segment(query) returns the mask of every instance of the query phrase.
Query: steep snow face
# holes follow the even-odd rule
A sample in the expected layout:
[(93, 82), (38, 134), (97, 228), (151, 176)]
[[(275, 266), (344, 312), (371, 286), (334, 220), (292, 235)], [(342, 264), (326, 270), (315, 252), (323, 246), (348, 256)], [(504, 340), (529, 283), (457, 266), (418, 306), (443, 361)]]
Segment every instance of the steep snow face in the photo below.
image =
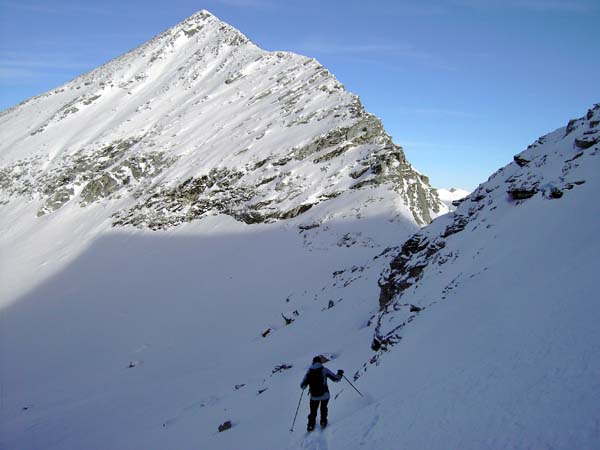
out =
[[(585, 116), (537, 140), (462, 201), (456, 211), (438, 219), (403, 244), (380, 280), (380, 311), (376, 318), (372, 349), (376, 352), (371, 361), (383, 370), (374, 371), (372, 382), (392, 372), (397, 373), (396, 381), (410, 392), (399, 389), (372, 410), (394, 412), (395, 419), (412, 425), (396, 433), (388, 417), (371, 430), (378, 448), (388, 448), (397, 439), (409, 448), (595, 448), (600, 440), (599, 380), (600, 306), (595, 272), (600, 251), (599, 225), (600, 207), (597, 198), (600, 191), (600, 105), (595, 105)], [(366, 412), (353, 419), (354, 423), (366, 422)], [(418, 414), (420, 424), (411, 422), (412, 414)]]
[[(493, 174), (487, 182), (479, 186), (473, 193), (456, 202), (457, 210), (440, 218), (407, 241), (393, 261), (381, 284), (382, 289), (380, 299), (383, 315), (387, 315), (390, 305), (394, 305), (416, 286), (434, 263), (437, 271), (457, 259), (456, 247), (448, 245), (456, 241), (462, 245), (465, 238), (469, 244), (487, 242), (491, 239), (500, 239), (502, 245), (509, 236), (498, 236), (494, 229), (498, 227), (498, 223), (507, 223), (514, 228), (512, 239), (527, 232), (539, 233), (514, 218), (514, 214), (527, 213), (531, 208), (535, 214), (541, 210), (546, 214), (545, 208), (552, 208), (554, 199), (561, 207), (567, 197), (575, 197), (579, 205), (586, 205), (577, 197), (594, 191), (581, 188), (595, 182), (593, 175), (598, 159), (600, 136), (600, 105), (595, 105), (584, 117), (570, 121), (567, 126), (540, 138), (521, 153), (514, 157), (514, 162)], [(561, 208), (556, 214), (563, 213), (559, 219), (568, 221), (573, 211), (568, 208)], [(567, 233), (560, 233), (553, 241), (568, 240), (573, 237)], [(535, 253), (531, 258), (540, 258)], [(597, 225), (593, 223), (581, 225)]]

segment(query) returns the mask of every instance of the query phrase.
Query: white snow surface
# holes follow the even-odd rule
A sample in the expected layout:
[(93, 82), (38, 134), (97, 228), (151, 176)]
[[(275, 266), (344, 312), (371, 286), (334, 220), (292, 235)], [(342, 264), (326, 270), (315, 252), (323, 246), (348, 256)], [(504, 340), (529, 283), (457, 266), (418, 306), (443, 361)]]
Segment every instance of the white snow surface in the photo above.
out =
[[(387, 352), (379, 351), (379, 370), (371, 370), (370, 386), (385, 385), (376, 404), (352, 417), (343, 432), (336, 435), (341, 449), (368, 428), (370, 448), (415, 448), (592, 449), (600, 446), (600, 358), (600, 306), (595, 272), (600, 251), (600, 204), (595, 199), (600, 191), (600, 105), (596, 105), (586, 116), (539, 139), (467, 197), (454, 212), (439, 218), (412, 238), (419, 251), (402, 250), (406, 257), (397, 259), (385, 276), (406, 289), (400, 289), (379, 315), (377, 339), (390, 341)], [(514, 199), (526, 189), (534, 195), (528, 199)], [(371, 420), (372, 427), (358, 426)], [(394, 264), (405, 267), (394, 271)], [(421, 312), (409, 312), (417, 306)]]
[[(453, 213), (440, 217), (418, 234), (427, 242), (445, 241), (437, 253), (412, 255), (408, 265), (424, 268), (380, 311), (378, 280), (384, 283), (405, 240), (418, 229), (407, 206), (385, 185), (352, 190), (339, 178), (341, 194), (290, 220), (249, 226), (221, 213), (159, 231), (129, 227), (111, 227), (111, 214), (132, 202), (130, 195), (82, 207), (71, 200), (52, 213), (37, 217), (38, 197), (0, 204), (0, 384), (0, 449), (103, 449), (329, 449), (594, 449), (600, 444), (600, 312), (595, 275), (600, 245), (598, 236), (600, 148), (598, 142), (583, 149), (574, 140), (596, 139), (600, 109), (544, 137), (520, 155), (527, 164), (510, 163), (469, 195)], [(182, 77), (180, 89), (173, 86), (171, 67), (185, 72), (170, 55), (186, 50), (191, 38), (226, 26), (205, 12), (179, 26), (136, 51), (136, 58), (124, 57), (75, 81), (77, 88), (35, 99), (3, 115), (1, 162), (8, 165), (29, 156), (50, 169), (61, 154), (130, 137), (138, 129), (151, 134), (140, 145), (155, 143), (182, 157), (161, 175), (167, 184), (197, 173), (195, 153), (200, 147), (206, 168), (255, 163), (278, 149), (282, 133), (255, 129), (246, 142), (255, 150), (233, 155), (222, 146), (236, 132), (214, 106), (196, 122), (190, 117), (200, 111), (186, 103), (212, 99), (185, 86), (196, 73)], [(304, 430), (309, 401), (303, 396), (294, 432), (289, 432), (301, 391), (299, 384), (315, 353), (328, 356), (331, 370), (342, 368), (365, 397), (360, 397), (346, 381), (331, 383), (330, 427), (307, 436)], [(251, 91), (252, 70), (277, 73), (298, 56), (285, 53), (262, 54), (265, 63), (246, 61), (234, 82), (223, 84), (236, 70), (224, 70), (223, 79), (206, 90), (231, 89), (231, 102)], [(352, 118), (332, 115), (289, 130), (290, 148), (308, 142)], [(64, 105), (62, 94), (78, 98), (79, 109), (71, 116), (87, 117), (89, 128), (71, 133), (66, 121), (42, 106), (42, 100)], [(304, 106), (315, 114), (354, 100), (328, 76), (322, 83), (333, 91)], [(88, 113), (81, 97), (96, 89), (108, 66), (107, 80), (122, 73), (123, 87), (106, 85), (98, 101), (111, 106)], [(169, 96), (158, 96), (157, 85), (127, 77), (141, 69), (132, 65), (146, 50), (149, 79), (155, 80), (168, 71)], [(245, 99), (235, 113), (249, 122), (288, 128), (278, 113), (256, 122), (251, 118), (272, 113), (272, 108), (252, 108)], [(304, 171), (303, 196), (319, 195), (330, 182), (300, 164), (289, 169)], [(218, 53), (229, 47), (218, 45), (202, 54), (203, 61), (237, 61)], [(514, 201), (506, 192), (516, 187), (535, 190), (533, 197)], [(196, 127), (210, 127), (205, 141), (184, 138)], [(172, 121), (150, 114), (144, 105), (170, 110)], [(348, 172), (356, 159), (350, 156), (330, 169)], [(372, 351), (373, 338), (391, 338), (385, 350)], [(463, 230), (441, 237), (461, 217), (467, 222)], [(243, 39), (234, 29), (225, 28), (227, 39)], [(217, 426), (230, 419), (233, 428), (220, 433)], [(316, 71), (309, 77), (322, 70), (312, 59), (303, 60)], [(149, 133), (155, 127), (170, 126), (168, 133)], [(157, 47), (164, 45), (154, 61), (148, 66)]]
[[(598, 238), (600, 145), (581, 150), (572, 143), (588, 129), (589, 121), (566, 136), (564, 128), (548, 135), (520, 155), (530, 161), (523, 168), (512, 162), (470, 195), (454, 213), (439, 218), (418, 234), (433, 243), (460, 217), (468, 218), (466, 228), (444, 238), (446, 246), (427, 263), (421, 278), (378, 313), (376, 279), (390, 254), (373, 259), (375, 249), (367, 245), (331, 245), (329, 230), (312, 229), (302, 233), (284, 223), (249, 227), (222, 215), (161, 232), (126, 229), (104, 234), (90, 243), (76, 260), (2, 312), (2, 375), (1, 448), (38, 449), (283, 449), (481, 449), (595, 449), (600, 441), (600, 360), (600, 311), (595, 274), (600, 243)], [(331, 369), (343, 368), (365, 397), (360, 397), (345, 381), (331, 385), (330, 427), (307, 436), (303, 430), (308, 406), (304, 396), (294, 433), (289, 431), (299, 396), (299, 383), (315, 352), (328, 355)], [(395, 332), (401, 339), (387, 351), (374, 353), (370, 347), (377, 315), (383, 330), (407, 323)], [(380, 217), (368, 222), (386, 240), (393, 240), (399, 224)], [(534, 197), (515, 201), (506, 192), (520, 182), (539, 187)], [(564, 189), (562, 198), (548, 198), (552, 187)], [(217, 426), (230, 419), (234, 427), (219, 434)], [(419, 314), (407, 315), (405, 304), (423, 308)], [(281, 314), (296, 320), (286, 326)], [(346, 230), (353, 224), (337, 223)], [(355, 225), (364, 231), (366, 221)]]
[[(392, 243), (418, 230), (418, 187), (432, 192), (429, 216), (443, 211), (424, 178), (406, 163), (401, 186), (367, 182), (377, 175), (395, 171), (402, 155), (375, 118), (362, 110), (359, 100), (313, 59), (283, 52), (265, 52), (208, 12), (200, 12), (139, 48), (59, 88), (0, 114), (0, 418), (0, 449), (65, 449), (240, 448), (281, 448), (289, 443), (289, 407), (282, 394), (297, 391), (304, 368), (315, 352), (337, 357), (347, 345), (361, 350), (346, 356), (348, 366), (358, 366), (370, 356), (368, 318), (376, 312), (377, 279), (387, 258), (372, 259)], [(311, 209), (291, 219), (248, 225), (214, 209), (194, 220), (181, 220), (152, 232), (148, 227), (114, 226), (114, 214), (134, 208), (139, 200), (184, 184), (187, 179), (225, 170), (238, 171), (246, 186), (257, 186), (253, 201), (273, 202), (282, 212), (312, 204)], [(219, 179), (206, 195), (225, 195), (234, 190)], [(258, 433), (268, 418), (286, 424), (273, 433)], [(235, 426), (225, 434), (217, 433), (217, 426), (229, 418)], [(87, 199), (86, 189), (93, 183), (106, 190)], [(293, 153), (322, 140), (312, 154)], [(161, 168), (154, 152), (174, 161)], [(273, 372), (278, 366), (293, 367)]]
[(450, 211), (453, 211), (457, 208), (451, 203), (461, 199), (469, 195), (469, 191), (463, 189), (457, 188), (443, 189), (445, 188), (438, 188), (436, 190), (440, 200)]

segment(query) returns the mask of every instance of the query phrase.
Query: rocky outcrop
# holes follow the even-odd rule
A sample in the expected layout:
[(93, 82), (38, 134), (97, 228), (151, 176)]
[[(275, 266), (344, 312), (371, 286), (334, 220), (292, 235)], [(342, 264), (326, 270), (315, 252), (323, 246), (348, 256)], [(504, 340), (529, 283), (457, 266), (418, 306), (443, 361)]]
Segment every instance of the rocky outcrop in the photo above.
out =
[(219, 432), (223, 432), (232, 428), (232, 422), (229, 420), (226, 421), (217, 427)]
[[(280, 205), (297, 194), (296, 187), (286, 182), (287, 174), (286, 167), (296, 161), (304, 161), (312, 157), (312, 164), (323, 165), (351, 150), (356, 150), (367, 145), (376, 149), (354, 163), (359, 167), (349, 174), (350, 178), (358, 180), (350, 189), (361, 189), (386, 184), (398, 193), (413, 213), (414, 220), (421, 225), (431, 222), (432, 214), (440, 212), (441, 206), (436, 194), (429, 186), (427, 177), (417, 173), (407, 161), (401, 147), (394, 144), (383, 128), (379, 119), (365, 112), (359, 102), (355, 102), (352, 107), (358, 122), (353, 126), (335, 129), (316, 139), (304, 147), (292, 149), (286, 157), (272, 161), (268, 158), (247, 166), (241, 170), (225, 168), (212, 170), (207, 174), (185, 180), (174, 188), (157, 185), (144, 194), (145, 199), (129, 210), (115, 213), (113, 225), (118, 226), (130, 225), (155, 229), (162, 229), (200, 218), (211, 213), (227, 214), (244, 223), (252, 224), (291, 219), (300, 215), (312, 208), (315, 204), (337, 197), (339, 192), (325, 193), (319, 197), (317, 202), (303, 203), (284, 210)], [(265, 193), (272, 185), (278, 193), (275, 199), (270, 191), (268, 200), (263, 200)], [(252, 181), (257, 170), (265, 173), (258, 182)], [(106, 182), (101, 185), (108, 190), (114, 185)]]
[(515, 155), (514, 158), (515, 163), (521, 167), (522, 167), (529, 163), (529, 161), (519, 155)]
[(154, 230), (166, 228), (199, 218), (211, 211), (231, 214), (234, 207), (242, 202), (252, 198), (252, 190), (235, 185), (242, 176), (241, 172), (225, 168), (223, 169), (214, 169), (204, 175), (189, 178), (172, 188), (165, 186), (157, 186), (144, 194), (145, 199), (128, 210), (115, 213), (113, 225), (118, 226), (128, 225), (139, 226), (144, 226)]
[(600, 141), (600, 134), (597, 130), (592, 134), (584, 135), (583, 137), (579, 139), (575, 139), (575, 145), (580, 148), (585, 149), (589, 148), (596, 144)]
[(536, 187), (526, 188), (528, 187), (512, 187), (506, 191), (512, 199), (517, 200), (522, 200), (530, 198), (535, 195), (538, 191)]
[(57, 159), (49, 170), (42, 168), (42, 158), (34, 158), (26, 160), (20, 160), (0, 170), (0, 188), (7, 202), (22, 196), (40, 199), (42, 204), (38, 212), (38, 216), (54, 212), (79, 194), (81, 206), (85, 206), (120, 193), (132, 193), (141, 182), (158, 174), (175, 162), (174, 158), (167, 157), (163, 152), (154, 151), (138, 154), (134, 148), (140, 138), (130, 138), (113, 142), (90, 150), (84, 149)]

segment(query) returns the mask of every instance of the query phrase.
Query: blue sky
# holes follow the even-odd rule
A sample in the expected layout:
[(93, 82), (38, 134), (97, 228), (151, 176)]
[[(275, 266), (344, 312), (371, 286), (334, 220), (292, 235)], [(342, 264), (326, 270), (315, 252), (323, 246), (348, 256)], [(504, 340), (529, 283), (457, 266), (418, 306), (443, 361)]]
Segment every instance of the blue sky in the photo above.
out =
[(600, 102), (599, 88), (600, 4), (597, 0), (452, 0), (436, 1), (274, 0), (140, 1), (0, 0), (0, 110), (53, 88), (137, 46), (199, 10), (206, 9), (240, 30), (265, 50), (289, 50), (316, 58), (353, 92), (360, 96), (367, 110), (380, 117), (389, 133), (403, 146), (412, 165), (430, 177), (433, 186), (473, 188), (538, 137), (564, 125), (571, 118), (582, 116), (594, 102)]

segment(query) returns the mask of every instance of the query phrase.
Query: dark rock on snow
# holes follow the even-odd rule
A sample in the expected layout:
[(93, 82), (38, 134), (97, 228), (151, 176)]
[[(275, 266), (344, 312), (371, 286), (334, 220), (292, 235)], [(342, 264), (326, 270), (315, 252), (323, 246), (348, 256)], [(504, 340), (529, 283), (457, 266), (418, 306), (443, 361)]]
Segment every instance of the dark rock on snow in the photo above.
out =
[(522, 167), (529, 163), (530, 161), (518, 155), (515, 155), (513, 158), (516, 164)]
[(517, 200), (521, 200), (530, 198), (534, 196), (538, 192), (537, 188), (510, 188), (507, 192), (512, 199)]
[(218, 426), (218, 431), (221, 432), (225, 431), (232, 428), (232, 422), (229, 420)]

